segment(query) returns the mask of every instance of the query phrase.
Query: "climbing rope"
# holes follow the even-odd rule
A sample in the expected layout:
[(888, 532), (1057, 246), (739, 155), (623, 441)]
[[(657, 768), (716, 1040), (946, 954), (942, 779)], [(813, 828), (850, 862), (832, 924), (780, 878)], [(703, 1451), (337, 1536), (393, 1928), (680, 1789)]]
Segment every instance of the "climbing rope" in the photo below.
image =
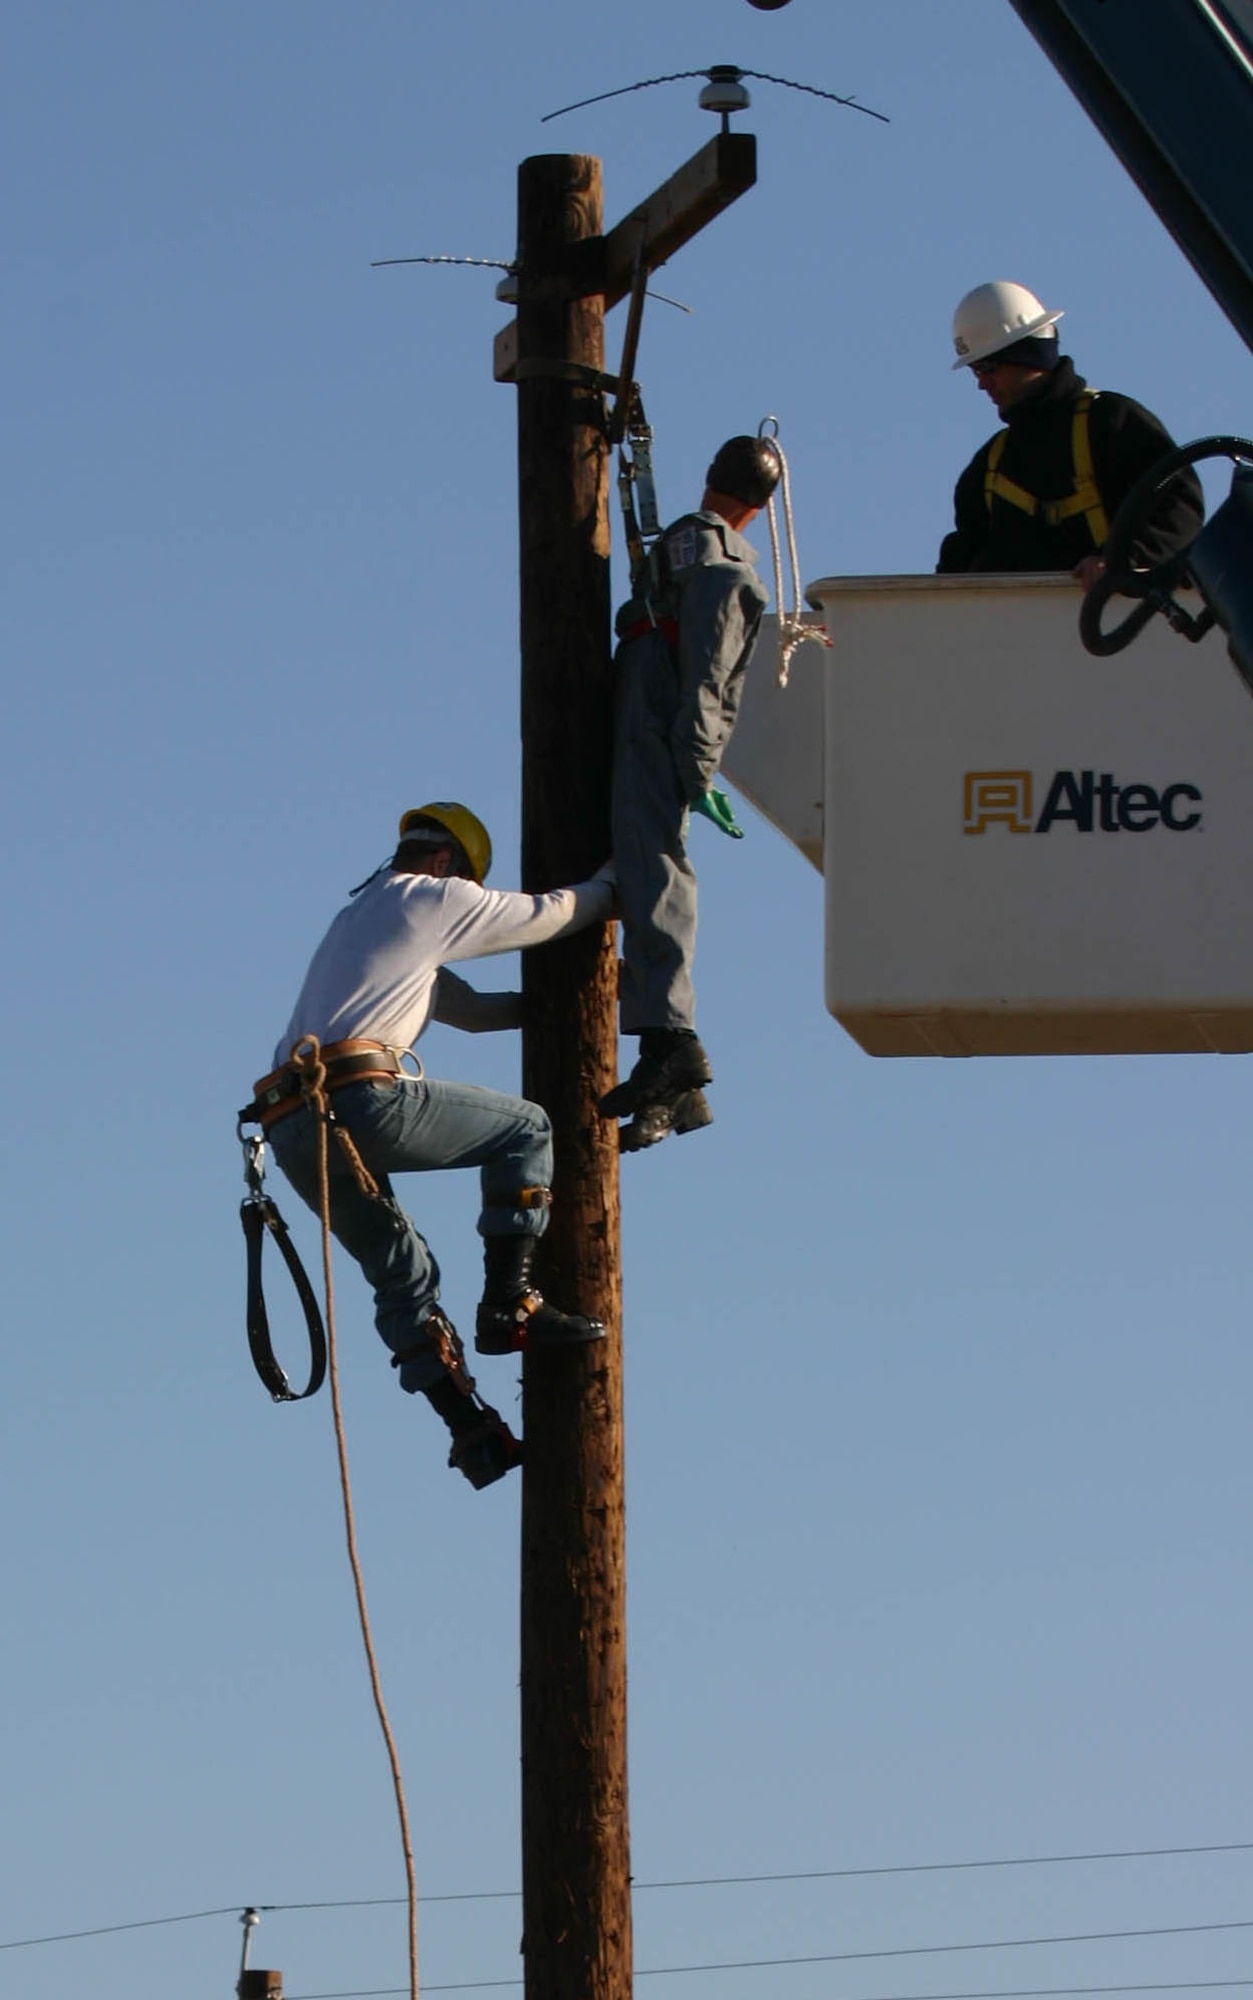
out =
[(775, 682), (779, 688), (787, 688), (789, 677), (791, 656), (801, 645), (810, 640), (830, 648), (832, 643), (824, 625), (805, 622), (802, 613), (800, 569), (792, 510), (788, 462), (779, 438), (778, 420), (770, 414), (759, 423), (758, 437), (769, 442), (777, 453), (780, 463), (779, 484), (790, 563), (793, 607), (790, 613), (785, 610), (780, 541), (773, 493), (767, 504), (776, 606), (779, 630), (779, 648)]
[(319, 1192), (329, 1377), (348, 1552), (375, 1707), (390, 1764), (406, 1870), (410, 1972), (410, 2000), (419, 2000), (416, 1876), (406, 1800), (397, 1749), (387, 1713), (373, 1642), (356, 1538), (338, 1372), (331, 1249), (328, 1131), (333, 1130), (365, 1195), (381, 1199), (378, 1185), (363, 1163), (348, 1131), (331, 1120), (319, 1039), (311, 1034), (298, 1041), (291, 1050), (290, 1063), (299, 1072), (302, 1094), (315, 1115), (318, 1132)]

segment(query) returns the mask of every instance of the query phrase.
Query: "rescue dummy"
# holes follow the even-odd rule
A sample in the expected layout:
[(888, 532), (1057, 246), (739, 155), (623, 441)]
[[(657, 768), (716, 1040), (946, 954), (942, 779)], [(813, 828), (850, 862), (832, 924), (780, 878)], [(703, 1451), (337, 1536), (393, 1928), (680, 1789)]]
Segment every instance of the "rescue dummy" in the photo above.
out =
[[(1173, 440), (1155, 415), (1129, 397), (1091, 389), (1060, 350), (1056, 324), (1064, 313), (1049, 310), (1028, 289), (1007, 280), (978, 286), (961, 300), (953, 318), (954, 368), (969, 368), (1007, 426), (982, 446), (960, 477), (955, 492), (955, 528), (942, 542), (937, 567), (939, 573), (1068, 571), (1088, 589), (1104, 569), (1101, 552), (1118, 506), (1142, 475), (1173, 448)], [(1203, 504), (1199, 481), (1188, 472), (1166, 485), (1132, 554), (1137, 566), (1152, 567), (1190, 544), (1202, 524)]]
[(780, 476), (780, 457), (769, 440), (741, 435), (723, 444), (709, 468), (700, 508), (674, 522), (656, 542), (648, 572), (617, 616), (617, 686), (612, 798), (612, 833), (622, 924), (620, 1031), (640, 1039), (640, 1055), (629, 1076), (599, 1102), (602, 1117), (630, 1120), (621, 1133), (622, 1150), (637, 1150), (712, 1122), (703, 1091), (713, 1072), (696, 1032), (692, 971), (697, 921), (697, 880), (687, 852), (689, 815), (700, 812), (729, 834), (739, 836), (727, 799), (712, 786), (737, 717), (745, 672), (768, 596), (755, 568), (756, 554), (742, 532), (769, 499)]
[(255, 1085), (256, 1110), (283, 1173), (310, 1207), (319, 1210), (318, 1118), (303, 1096), (293, 1052), (305, 1037), (318, 1037), (332, 1120), (349, 1134), (379, 1193), (365, 1194), (339, 1146), (329, 1147), (330, 1227), (373, 1287), (377, 1330), (392, 1354), (402, 1390), (424, 1394), (453, 1435), (450, 1462), (477, 1488), (493, 1483), (521, 1459), (521, 1446), (498, 1415), (478, 1398), (458, 1334), (440, 1306), (440, 1271), (431, 1249), (393, 1193), (392, 1173), (478, 1168), (485, 1277), (473, 1344), (481, 1355), (506, 1355), (525, 1348), (581, 1345), (604, 1338), (601, 1323), (550, 1305), (531, 1281), (537, 1241), (547, 1226), (553, 1158), (550, 1121), (542, 1108), (527, 1100), (402, 1069), (401, 1059), (433, 1019), (473, 1033), (520, 1026), (521, 995), (478, 992), (449, 968), (450, 963), (527, 948), (610, 918), (615, 905), (610, 865), (584, 883), (534, 895), (487, 889), (492, 844), (482, 823), (461, 803), (437, 801), (403, 815), (395, 853), (338, 913), (314, 955), (269, 1075)]

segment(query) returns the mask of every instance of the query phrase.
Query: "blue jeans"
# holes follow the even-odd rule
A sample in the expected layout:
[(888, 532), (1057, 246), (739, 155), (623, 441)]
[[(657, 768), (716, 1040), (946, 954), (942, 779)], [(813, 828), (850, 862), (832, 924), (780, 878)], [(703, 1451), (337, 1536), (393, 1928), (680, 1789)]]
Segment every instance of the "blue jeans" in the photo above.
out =
[[(339, 1144), (328, 1134), (331, 1227), (338, 1241), (358, 1263), (374, 1291), (376, 1327), (399, 1362), (400, 1387), (411, 1393), (430, 1387), (445, 1373), (434, 1346), (423, 1336), (424, 1321), (439, 1296), (439, 1267), (423, 1237), (395, 1198), (389, 1176), (394, 1172), (479, 1167), (483, 1202), (477, 1229), (483, 1236), (541, 1234), (547, 1225), (546, 1208), (517, 1206), (521, 1189), (550, 1186), (553, 1162), (550, 1120), (540, 1105), (476, 1086), (406, 1077), (393, 1084), (359, 1083), (337, 1090), (330, 1099), (335, 1120), (348, 1130), (383, 1199), (363, 1195)], [(282, 1171), (308, 1206), (320, 1213), (317, 1123), (311, 1110), (304, 1108), (276, 1122), (267, 1136)]]

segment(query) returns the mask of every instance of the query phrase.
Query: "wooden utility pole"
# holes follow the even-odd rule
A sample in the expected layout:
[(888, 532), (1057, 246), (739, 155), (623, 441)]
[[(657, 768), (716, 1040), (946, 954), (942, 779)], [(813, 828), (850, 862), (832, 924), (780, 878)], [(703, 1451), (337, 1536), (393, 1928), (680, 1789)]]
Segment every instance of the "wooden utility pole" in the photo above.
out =
[[(550, 1111), (556, 1136), (555, 1205), (543, 1247), (541, 1283), (561, 1307), (605, 1320), (607, 1340), (579, 1350), (525, 1357), (521, 1642), (523, 1917), (526, 2000), (631, 2000), (632, 1970), (626, 1743), (626, 1660), (621, 1297), (617, 1125), (598, 1119), (595, 1102), (615, 1082), (617, 973), (613, 926), (602, 926), (524, 957), (523, 1091)], [(755, 143), (749, 135), (724, 132), (609, 234), (603, 234), (600, 162), (587, 156), (537, 156), (519, 168), (518, 318), (496, 341), (496, 378), (518, 383), (523, 775), (523, 882), (533, 891), (585, 878), (608, 856), (612, 723), (608, 495), (611, 471), (605, 427), (604, 312), (630, 289), (636, 270), (651, 271), (755, 180)]]

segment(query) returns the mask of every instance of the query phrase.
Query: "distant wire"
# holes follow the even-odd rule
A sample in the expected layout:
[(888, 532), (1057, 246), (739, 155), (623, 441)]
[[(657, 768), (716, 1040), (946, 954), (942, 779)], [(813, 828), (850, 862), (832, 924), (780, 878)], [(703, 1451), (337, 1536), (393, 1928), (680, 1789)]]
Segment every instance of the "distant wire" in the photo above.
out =
[[(1199, 1845), (965, 1860), (701, 1878), (632, 1881), (632, 1893), (711, 1886), (744, 1886), (791, 1882), (876, 1877), (937, 1872), (949, 1872), (1147, 1858), (1164, 1858), (1253, 1851), (1253, 1841)], [(400, 1898), (256, 1906), (270, 1911), (372, 1906), (376, 1904), (400, 1902)], [(448, 1893), (423, 1897), (427, 1903), (494, 1900), (520, 1896), (520, 1890)]]
[(572, 111), (605, 101), (612, 98), (673, 81), (708, 78), (708, 70), (695, 70), (684, 72), (678, 72), (616, 88), (576, 102), (542, 116), (540, 122), (549, 122)]
[(854, 95), (841, 95), (799, 82), (752, 70), (742, 70), (741, 75), (802, 91), (853, 109), (882, 122), (891, 122), (888, 116), (860, 103)]
[(44, 1945), (153, 1927), (186, 1923), (212, 1917), (238, 1915), (242, 1906), (237, 1903), (225, 1907), (156, 1918), (102, 1926), (46, 1936), (14, 1940), (0, 1944), (0, 1951)]
[[(1253, 1979), (1229, 1979), (1025, 1989), (1003, 1989), (939, 1994), (871, 1996), (871, 2000), (1058, 2000), (1058, 1996), (1088, 1996), (1137, 1993), (1176, 1992), (1253, 1987)], [(670, 1973), (740, 1969), (764, 1969), (827, 1961), (799, 1958), (699, 1966), (635, 1969), (635, 1978)], [(403, 1994), (404, 1988), (339, 1990), (334, 1992), (290, 1996), (290, 2000), (379, 2000), (380, 1996)], [(464, 1982), (426, 1986), (425, 1992), (477, 1991), (521, 1987), (525, 1981), (516, 1978), (508, 1980)]]
[(496, 259), (467, 256), (439, 255), (416, 255), (402, 257), (371, 260), (371, 268), (381, 268), (395, 265), (414, 264), (465, 266), (479, 268), (494, 268), (508, 273), (516, 271), (516, 263)]
[[(797, 1872), (633, 1882), (632, 1892), (711, 1886), (741, 1886), (798, 1881), (827, 1880), (1149, 1858), (1167, 1858), (1253, 1851), (1253, 1841), (1127, 1850), (1113, 1850)], [(16, 1940), (0, 1943), (0, 1950), (12, 1950), (238, 1913), (244, 1905), (238, 1903), (213, 1909)], [(394, 1906), (407, 1900), (401, 1896), (251, 1904), (266, 1914)], [(482, 1892), (450, 1892), (423, 1896), (426, 1904), (518, 1899), (518, 1889)]]
[[(847, 1963), (911, 1956), (937, 1955), (1103, 1941), (1132, 1940), (1253, 1928), (1253, 1919), (1228, 1922), (1066, 1935), (889, 1948), (744, 1961), (703, 1963), (636, 1969), (635, 1977), (694, 1972), (769, 1968), (789, 1965)], [(477, 1986), (498, 1986), (522, 1984), (519, 1980), (468, 1982), (462, 1990), (475, 1990)], [(307, 1995), (292, 1996), (292, 2000), (342, 2000), (342, 1996)], [(952, 2000), (952, 1996), (918, 1996), (918, 2000)], [(1231, 1983), (1253, 1986), (1253, 1979)], [(403, 1992), (407, 1989), (378, 1989), (383, 1992)], [(441, 1989), (429, 1987), (425, 1990), (459, 1990), (451, 1986)], [(1150, 1990), (1133, 1985), (1123, 1990)]]
[(967, 1860), (713, 1878), (696, 1878), (634, 1883), (636, 1890), (714, 1886), (738, 1886), (775, 1882), (854, 1878), (985, 1869), (1024, 1867), (1129, 1859), (1171, 1857), (1217, 1853), (1253, 1851), (1253, 1841), (1192, 1846)]
[[(616, 88), (576, 102), (542, 116), (540, 122), (549, 122), (572, 111), (607, 101), (616, 97), (677, 80), (694, 80), (699, 77), (714, 81), (713, 73), (707, 69), (674, 73)], [(887, 116), (862, 104), (852, 95), (841, 95), (812, 86), (762, 72), (726, 65), (726, 71), (734, 70), (735, 81), (747, 77), (806, 92), (860, 112), (882, 122), (890, 122)]]
[[(1094, 1942), (1138, 1940), (1168, 1936), (1209, 1934), (1240, 1929), (1253, 1929), (1253, 1919), (1220, 1922), (998, 1940), (987, 1940), (821, 1954), (799, 1955), (751, 1961), (719, 1961), (635, 1969), (635, 1978), (731, 1970), (773, 1969), (787, 1966), (861, 1962), (911, 1956), (925, 1956)], [(1253, 1979), (1193, 1981), (1038, 1989), (1007, 1989), (996, 1992), (903, 1996), (886, 1996), (884, 2000), (1038, 2000), (1047, 2000), (1047, 1996), (1195, 1990), (1201, 1988), (1253, 1986)], [(411, 1988), (349, 1989), (332, 1993), (290, 1996), (290, 2000), (367, 2000), (411, 1992)], [(424, 1987), (427, 1993), (515, 1988), (525, 1983), (519, 1978), (473, 1981)], [(198, 1916), (233, 1914), (232, 1908), (194, 1913)], [(187, 1921), (191, 1918), (169, 1918), (150, 1923)], [(275, 1909), (306, 1906), (250, 1906)], [(108, 1929), (131, 1929), (145, 1926), (127, 1925)], [(31, 1943), (54, 1940), (27, 1940)]]

